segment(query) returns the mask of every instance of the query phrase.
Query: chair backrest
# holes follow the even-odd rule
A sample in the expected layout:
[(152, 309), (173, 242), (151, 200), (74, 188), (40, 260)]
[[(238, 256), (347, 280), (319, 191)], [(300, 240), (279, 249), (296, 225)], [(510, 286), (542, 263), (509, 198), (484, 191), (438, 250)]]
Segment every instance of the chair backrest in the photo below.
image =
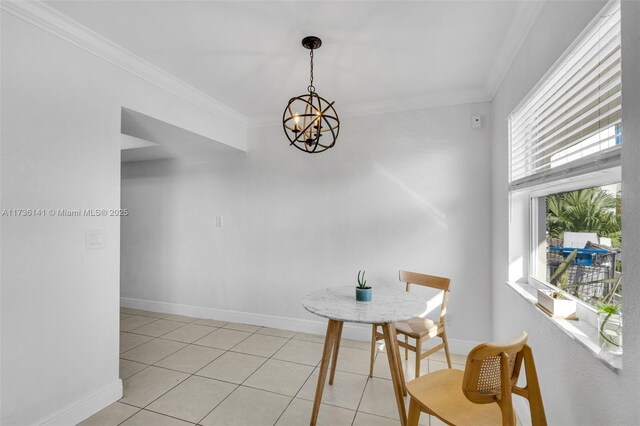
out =
[(450, 290), (450, 279), (442, 277), (434, 276), (418, 273), (399, 270), (399, 280), (406, 284), (406, 291), (409, 292), (410, 288), (410, 284), (413, 284), (431, 288), (443, 291), (443, 298), (440, 311), (440, 321), (443, 325), (444, 322), (448, 300), (448, 294)]
[[(503, 420), (503, 425), (513, 425), (515, 421), (515, 415), (512, 404), (512, 392), (529, 399), (532, 421), (533, 426), (546, 425), (546, 420), (534, 361), (531, 349), (527, 344), (528, 333), (524, 332), (512, 341), (484, 343), (477, 346), (469, 352), (463, 378), (462, 389), (465, 396), (474, 403), (498, 403), (502, 412)], [(524, 360), (527, 383), (524, 388), (519, 388), (517, 384), (523, 360)]]
[(432, 288), (440, 290), (449, 291), (450, 279), (448, 278), (434, 276), (418, 273), (399, 270), (399, 281), (406, 283), (406, 290), (409, 291), (409, 285), (414, 284)]

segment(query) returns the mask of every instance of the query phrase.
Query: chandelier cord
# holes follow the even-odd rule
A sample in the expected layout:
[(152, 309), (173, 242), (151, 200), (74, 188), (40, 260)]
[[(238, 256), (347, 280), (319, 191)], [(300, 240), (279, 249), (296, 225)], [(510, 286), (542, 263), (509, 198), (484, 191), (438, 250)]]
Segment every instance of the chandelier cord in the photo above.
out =
[(310, 49), (310, 84), (308, 87), (309, 94), (315, 92), (315, 88), (313, 84), (313, 73), (314, 61), (313, 63), (314, 56), (313, 49)]

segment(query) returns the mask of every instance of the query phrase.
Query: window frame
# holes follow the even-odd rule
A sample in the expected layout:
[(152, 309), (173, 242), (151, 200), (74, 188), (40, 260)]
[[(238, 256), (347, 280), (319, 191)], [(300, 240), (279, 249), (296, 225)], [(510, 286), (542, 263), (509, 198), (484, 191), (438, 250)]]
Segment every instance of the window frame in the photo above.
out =
[[(531, 304), (536, 304), (536, 289), (556, 289), (556, 287), (536, 277), (536, 270), (539, 260), (540, 227), (544, 226), (546, 251), (546, 209), (541, 213), (540, 198), (550, 194), (612, 184), (622, 182), (621, 166), (622, 162), (622, 152), (621, 147), (623, 122), (616, 124), (615, 146), (606, 149), (610, 150), (593, 162), (577, 160), (563, 170), (547, 173), (539, 179), (529, 181), (519, 185), (513, 185), (512, 142), (512, 120), (516, 111), (526, 104), (544, 83), (558, 68), (605, 15), (611, 6), (621, 0), (609, 0), (600, 11), (568, 47), (506, 118), (507, 130), (507, 174), (506, 185), (508, 189), (508, 212), (507, 251), (508, 260), (507, 285)], [(601, 352), (598, 334), (598, 316), (596, 308), (575, 297), (567, 295), (577, 302), (577, 315), (581, 321), (574, 322), (550, 317), (538, 309), (540, 315), (550, 321), (574, 340), (579, 343), (614, 372), (619, 373), (622, 368), (622, 357), (608, 357)]]
[[(540, 263), (540, 253), (538, 244), (541, 234), (545, 234), (546, 241), (546, 227), (541, 229), (542, 222), (540, 200), (544, 197), (551, 194), (618, 183), (622, 182), (621, 169), (620, 165), (611, 168), (583, 175), (552, 184), (543, 184), (517, 191), (522, 197), (527, 199), (529, 204), (528, 215), (528, 227), (529, 231), (528, 240), (527, 273), (526, 282), (534, 288), (558, 290), (557, 287), (539, 278), (538, 272)], [(568, 293), (566, 297), (577, 302), (578, 310), (578, 317), (597, 328), (597, 313), (596, 308)]]
[[(621, 182), (621, 162), (622, 122), (615, 123), (615, 145), (597, 153), (572, 161), (565, 166), (550, 169), (543, 173), (539, 173), (527, 182), (528, 177), (513, 179), (513, 158), (512, 153), (514, 141), (514, 129), (513, 119), (524, 109), (533, 107), (527, 106), (529, 102), (541, 102), (536, 97), (541, 89), (551, 81), (563, 78), (562, 70), (567, 64), (567, 60), (584, 44), (587, 37), (592, 37), (604, 20), (610, 19), (608, 13), (613, 9), (620, 7), (620, 0), (609, 0), (592, 20), (547, 71), (533, 88), (517, 105), (507, 119), (508, 149), (509, 222), (513, 221), (514, 202), (518, 203), (516, 209), (519, 213), (516, 222), (516, 229), (509, 230), (511, 240), (511, 232), (522, 232), (518, 238), (522, 238), (521, 242), (522, 270), (521, 280), (535, 288), (544, 289), (557, 289), (557, 287), (539, 278), (543, 274), (537, 274), (542, 258), (547, 259), (540, 252), (542, 233), (546, 248), (546, 229), (540, 229), (546, 222), (540, 203), (541, 198), (551, 194)], [(594, 307), (575, 297), (566, 295), (576, 301), (579, 308), (578, 316), (597, 327), (597, 313)]]

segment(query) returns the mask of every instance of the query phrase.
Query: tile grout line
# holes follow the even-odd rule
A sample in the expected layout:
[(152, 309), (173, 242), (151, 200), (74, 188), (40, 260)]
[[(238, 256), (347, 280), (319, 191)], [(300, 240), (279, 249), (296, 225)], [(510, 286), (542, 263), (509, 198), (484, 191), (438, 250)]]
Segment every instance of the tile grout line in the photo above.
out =
[[(309, 380), (315, 371), (317, 367), (320, 363), (322, 361), (319, 361), (316, 365), (312, 367), (312, 370), (308, 377), (306, 378), (298, 390), (278, 417), (274, 423), (274, 426), (275, 426), (295, 399), (305, 385)], [(295, 333), (294, 335), (289, 341), (293, 340), (293, 337), (295, 337)]]
[[(149, 342), (155, 338), (151, 338), (150, 340), (143, 342), (132, 347), (123, 352), (119, 353), (119, 359), (121, 355), (144, 344)], [(124, 333), (129, 333), (127, 332), (121, 332)], [(149, 336), (143, 336), (146, 337), (151, 337)]]
[[(263, 366), (281, 349), (292, 340), (295, 334), (286, 340), (287, 341), (250, 374), (231, 392), (222, 400), (205, 415), (198, 423), (199, 424), (208, 416), (219, 406), (232, 394), (239, 388), (254, 374)], [(259, 330), (266, 327), (261, 327), (256, 330), (249, 336), (229, 349), (225, 352), (239, 353), (231, 350), (241, 343), (243, 342), (253, 335), (257, 334)], [(278, 395), (287, 396), (281, 394), (261, 389), (254, 388), (247, 386), (245, 387), (277, 394)], [(277, 422), (284, 412), (288, 407), (293, 399), (293, 397), (287, 405), (276, 421)], [(253, 354), (245, 354), (249, 355), (258, 356)], [(269, 336), (272, 337), (278, 337), (276, 336)], [(208, 365), (215, 361), (215, 360), (210, 363)], [(201, 371), (201, 369), (197, 371)]]
[[(187, 322), (180, 321), (183, 325), (158, 336), (151, 336), (135, 333), (136, 329), (140, 328), (166, 318), (160, 318), (152, 316), (135, 314), (126, 314), (130, 316), (140, 316), (148, 318), (155, 318), (155, 320), (129, 330), (120, 332), (133, 334), (152, 338), (150, 340), (135, 346), (122, 353), (121, 355), (140, 346), (158, 339), (185, 344), (185, 346), (171, 353), (152, 364), (148, 364), (133, 360), (123, 359), (127, 361), (135, 362), (145, 365), (143, 369), (129, 376), (126, 380), (142, 372), (152, 366), (158, 368), (188, 374), (187, 377), (147, 404), (143, 408), (118, 400), (117, 402), (136, 408), (136, 412), (119, 424), (123, 423), (141, 411), (147, 411), (190, 423), (191, 421), (154, 411), (147, 408), (156, 401), (189, 379), (194, 376), (229, 384), (235, 385), (234, 389), (195, 424), (199, 424), (228, 398), (232, 394), (242, 387), (270, 393), (291, 398), (289, 402), (277, 418), (274, 424), (278, 422), (284, 413), (298, 396), (301, 390), (307, 383), (317, 368), (321, 361), (315, 364), (315, 366), (299, 362), (273, 358), (283, 347), (294, 340), (312, 343), (320, 343), (312, 339), (294, 339), (300, 332), (296, 332), (290, 337), (286, 338), (282, 336), (260, 333), (260, 331), (269, 327), (254, 326), (258, 328), (251, 332), (226, 327), (229, 323), (225, 323), (221, 326), (211, 326), (203, 324), (194, 324), (199, 320), (204, 320), (204, 318), (197, 318), (193, 321)], [(270, 360), (288, 362), (312, 368), (311, 372), (293, 396), (282, 394), (274, 391), (256, 388), (245, 384), (256, 372)], [(227, 353), (243, 354), (267, 358), (245, 379), (239, 384), (196, 374)], [(190, 373), (156, 365), (160, 362), (189, 346), (194, 346), (220, 350), (224, 351), (194, 373)], [(234, 351), (233, 349), (254, 335), (258, 335), (286, 339), (287, 341), (268, 357), (262, 357), (258, 355)], [(195, 343), (200, 340), (220, 329), (249, 333), (246, 337), (228, 349), (217, 348)], [(185, 327), (190, 324), (199, 325), (212, 328), (212, 331), (190, 343), (164, 338), (165, 335)], [(326, 405), (355, 412), (351, 424), (353, 425), (360, 410), (360, 406), (370, 380), (369, 374), (361, 374), (350, 371), (337, 369), (339, 371), (351, 374), (363, 375), (367, 377), (359, 402), (355, 410), (331, 404), (322, 403)], [(392, 420), (396, 419), (362, 411), (362, 413)], [(391, 381), (383, 377), (375, 377), (382, 380)], [(380, 353), (379, 348), (376, 354), (376, 360)], [(359, 348), (351, 348), (358, 350), (364, 350)], [(309, 401), (303, 397), (299, 399)]]
[[(156, 398), (143, 407), (143, 411), (144, 410), (156, 413), (155, 411), (150, 410), (146, 410), (146, 407), (148, 407), (156, 401), (186, 381), (190, 378), (196, 375), (195, 373), (191, 373), (181, 372), (184, 374), (190, 374), (186, 378), (178, 383)], [(206, 415), (197, 422), (192, 424), (199, 424), (205, 417), (209, 415), (209, 413), (219, 405), (241, 385), (237, 385), (235, 389), (232, 391), (222, 400)], [(191, 343), (184, 347), (172, 353), (161, 359), (156, 362), (157, 363), (165, 359), (179, 351), (193, 344)], [(258, 331), (259, 331), (259, 327), (257, 331), (256, 329), (253, 333), (249, 333), (249, 336), (245, 337), (244, 339), (232, 347), (234, 347), (243, 342)], [(203, 367), (204, 368), (229, 351), (228, 349), (224, 352)], [(220, 329), (224, 327), (219, 327), (199, 339), (196, 339), (196, 341), (199, 340)], [(172, 417), (167, 415), (163, 413), (157, 413), (165, 416)], [(190, 423), (192, 422), (182, 419), (178, 419)], [(156, 366), (156, 368), (162, 368), (164, 367)], [(206, 378), (212, 380), (216, 379)], [(167, 338), (162, 340), (168, 340)], [(236, 331), (241, 331), (239, 330), (233, 330)], [(215, 349), (220, 349), (218, 348), (212, 348)], [(170, 370), (173, 371), (178, 371), (176, 370)]]
[[(127, 359), (120, 357), (127, 352), (152, 341), (161, 338), (159, 337), (149, 336), (143, 335), (146, 337), (151, 337), (151, 339), (147, 341), (133, 347), (124, 352), (119, 354), (119, 360), (123, 360), (132, 362), (136, 362), (145, 365), (145, 367), (139, 371), (133, 374), (125, 379), (121, 379), (123, 382), (123, 388), (124, 386), (124, 381), (146, 370), (150, 367), (154, 366), (154, 364), (148, 364), (137, 361)], [(133, 415), (122, 421), (119, 425), (123, 423), (144, 409), (131, 404), (120, 401), (124, 398), (124, 392), (122, 397), (116, 402), (118, 402), (134, 407), (138, 409)], [(135, 328), (131, 330), (132, 331), (136, 329), (163, 319), (161, 318), (146, 316), (148, 318), (156, 318), (156, 320), (141, 326)], [(180, 350), (184, 349), (183, 347), (177, 351), (170, 354), (160, 360), (156, 361), (158, 362), (172, 355)], [(129, 316), (143, 316), (141, 315), (135, 315), (133, 314)], [(129, 331), (124, 331), (124, 333), (128, 333)], [(177, 328), (182, 328), (181, 326)], [(135, 334), (134, 332), (130, 334)]]
[[(186, 322), (174, 320), (167, 320), (164, 318), (157, 318), (156, 320), (146, 324), (139, 326), (127, 331), (120, 331), (125, 332), (137, 335), (145, 336), (146, 337), (159, 338), (175, 331), (183, 328), (191, 324), (195, 325), (199, 325), (205, 327), (217, 329), (225, 327), (223, 326), (218, 327), (214, 326), (208, 326), (201, 324), (194, 324), (198, 319), (192, 322)], [(156, 322), (161, 321), (159, 320), (171, 321), (180, 323), (182, 325), (156, 336), (147, 334), (137, 333), (135, 331), (143, 327), (147, 326)], [(168, 340), (173, 340), (171, 339), (165, 339)]]
[(156, 414), (174, 419), (192, 425), (196, 425), (199, 423), (187, 420), (171, 415), (164, 413), (158, 412), (151, 409), (146, 408), (139, 410), (141, 411), (145, 411)]
[[(129, 333), (146, 337), (150, 337), (151, 339), (147, 341), (135, 346), (120, 354), (119, 358), (126, 353), (138, 347), (151, 342), (154, 340), (160, 339), (173, 342), (180, 343), (187, 345), (187, 346), (193, 344), (187, 342), (169, 339), (163, 338), (163, 337), (172, 332), (185, 327), (186, 326), (193, 323), (183, 323), (184, 325), (157, 336), (153, 336), (134, 333), (132, 331), (151, 323), (146, 324), (136, 328), (131, 331), (124, 333)], [(213, 329), (212, 331), (201, 337), (195, 340), (197, 341), (220, 329), (222, 327), (205, 326)], [(179, 351), (185, 348), (186, 346), (176, 351), (157, 361), (153, 364), (149, 364), (143, 363), (147, 365), (155, 365), (155, 363), (159, 362)], [(140, 361), (131, 360), (126, 358), (121, 358), (130, 361), (132, 361), (141, 363)], [(214, 349), (220, 349), (219, 347)], [(161, 320), (162, 318), (157, 319)]]
[[(359, 400), (356, 409), (356, 415), (355, 415), (351, 425), (353, 426), (361, 405), (362, 401), (363, 398), (370, 380), (373, 375), (373, 371), (370, 377), (369, 375), (368, 375)], [(374, 365), (380, 352), (376, 341), (376, 353), (374, 357)]]
[[(120, 330), (120, 333), (128, 333), (133, 334), (139, 336), (150, 337), (150, 340), (147, 341), (130, 348), (123, 352), (119, 354), (119, 359), (125, 353), (130, 351), (140, 346), (150, 342), (163, 336), (171, 332), (184, 327), (190, 323), (183, 323), (183, 325), (172, 330), (162, 334), (158, 336), (147, 335), (138, 333), (135, 333), (135, 330), (148, 325), (164, 319), (165, 318), (159, 318), (155, 317), (132, 314), (129, 316), (141, 316), (147, 318), (155, 318), (155, 320), (150, 322), (146, 324), (141, 325), (130, 330)], [(179, 322), (178, 320), (174, 322)], [(168, 338), (164, 340), (169, 340)], [(133, 361), (132, 359), (128, 361)]]
[[(293, 340), (302, 341), (309, 343), (319, 343), (312, 340), (294, 339), (300, 332), (296, 332), (294, 335), (287, 339), (287, 343), (283, 344), (276, 352), (265, 360), (262, 365), (261, 365), (242, 382), (238, 387), (243, 387), (270, 393), (291, 398), (290, 402), (287, 405), (276, 421), (276, 424), (287, 409), (300, 392), (318, 367), (321, 361), (318, 361), (315, 365), (311, 365), (289, 360), (285, 360), (277, 358), (273, 358), (286, 344)], [(308, 367), (312, 367), (312, 371), (300, 387), (294, 396), (284, 394), (269, 390), (257, 388), (244, 384), (254, 373), (270, 360), (286, 362)], [(353, 411), (347, 408), (325, 403), (325, 405), (348, 410)], [(239, 354), (245, 354), (245, 353), (233, 351), (235, 346), (226, 351)], [(257, 330), (252, 334), (262, 334)], [(278, 337), (283, 338), (280, 336), (276, 336), (266, 335), (272, 337)], [(305, 401), (310, 401), (304, 398), (299, 398)], [(347, 373), (356, 374), (351, 372), (346, 371)], [(203, 378), (207, 376), (199, 376)], [(246, 354), (256, 356), (258, 355)], [(337, 371), (346, 372), (341, 370)], [(211, 413), (210, 411), (207, 415)]]
[[(294, 396), (280, 416), (276, 421), (277, 423), (291, 403), (295, 400), (302, 389), (307, 383), (322, 361), (321, 359), (314, 367), (312, 372), (307, 378), (303, 384), (298, 390)], [(325, 403), (321, 401), (321, 405), (325, 405), (336, 408), (351, 411), (353, 411), (353, 418), (350, 425), (353, 425), (358, 412), (357, 408), (354, 410), (344, 407), (328, 403)], [(351, 374), (359, 374), (348, 371), (340, 370), (336, 366), (336, 371), (339, 372)], [(303, 398), (299, 398), (305, 401), (313, 402), (314, 401)], [(366, 388), (366, 383), (368, 383), (368, 378), (363, 389), (363, 395)], [(313, 343), (318, 343), (320, 342), (306, 341)], [(330, 358), (330, 365), (332, 360)], [(335, 361), (338, 363), (339, 359)], [(355, 347), (350, 349), (356, 349)], [(286, 362), (291, 362), (290, 360)], [(326, 379), (325, 384), (326, 386)], [(359, 408), (359, 402), (358, 405)]]
[(140, 408), (129, 404), (123, 403), (118, 400), (116, 403), (120, 403), (137, 409), (138, 410), (123, 420), (122, 422), (116, 424), (118, 426), (130, 419), (141, 411), (143, 410)]
[[(126, 404), (140, 409), (139, 410), (138, 412), (134, 413), (134, 415), (141, 411), (148, 411), (156, 413), (155, 411), (150, 410), (146, 410), (146, 406), (147, 407), (166, 394), (191, 377), (195, 375), (196, 374), (191, 374), (183, 380), (179, 382), (174, 386), (169, 389), (153, 400), (141, 408), (133, 405), (134, 404), (130, 404), (124, 403)], [(188, 343), (185, 346), (171, 353), (157, 361), (153, 364), (149, 364), (141, 363), (148, 366), (138, 372), (127, 378), (128, 379), (132, 377), (153, 366), (157, 368), (160, 368), (165, 369), (162, 367), (154, 365), (183, 349), (184, 349), (192, 344)], [(150, 340), (142, 344), (148, 343), (154, 340), (159, 339), (163, 336), (167, 334), (180, 328), (183, 328), (184, 326), (183, 327), (179, 327), (175, 329), (156, 337), (154, 337)], [(200, 339), (205, 337), (223, 327), (210, 327), (214, 329), (211, 332), (197, 340), (201, 340)], [(214, 361), (228, 351), (225, 351), (209, 363), (207, 365)], [(185, 323), (185, 326), (194, 322), (200, 319), (201, 318), (198, 318), (194, 321)], [(184, 372), (176, 370), (166, 369), (172, 371), (180, 372), (184, 374), (189, 374)], [(119, 423), (119, 425), (123, 423), (127, 420), (128, 420), (128, 418), (123, 421), (123, 422)], [(156, 322), (157, 321), (165, 318), (157, 318)], [(151, 323), (145, 324), (146, 326), (147, 325), (152, 323), (156, 321), (152, 321)], [(163, 340), (172, 341), (172, 340), (167, 339), (163, 339)], [(165, 414), (158, 413), (158, 414), (165, 415)], [(185, 421), (184, 419), (180, 419), (180, 420)], [(144, 326), (145, 325), (139, 326), (141, 327)], [(145, 336), (148, 337), (152, 337), (150, 336)], [(182, 343), (186, 343), (184, 342), (179, 342)], [(246, 338), (242, 340), (246, 340)], [(216, 349), (218, 348), (214, 348), (212, 349)], [(128, 361), (132, 361), (134, 360), (130, 360)], [(135, 361), (133, 362), (137, 362), (139, 361)], [(173, 416), (169, 416), (167, 417), (171, 417)], [(228, 323), (224, 324), (227, 325)], [(139, 328), (138, 326), (136, 329)], [(190, 423), (189, 421), (186, 422)], [(120, 400), (117, 401), (120, 402)], [(247, 338), (249, 337), (248, 335)]]
[[(176, 350), (175, 351), (168, 354), (160, 359), (156, 361), (152, 364), (148, 364), (143, 362), (131, 359), (120, 357), (122, 359), (129, 361), (141, 363), (150, 366), (154, 366), (156, 363), (161, 361), (181, 350), (187, 347), (189, 344), (183, 342), (179, 342), (166, 339), (161, 339), (161, 337), (155, 337), (139, 346), (150, 343), (156, 340), (162, 340), (171, 342), (176, 343), (182, 343), (186, 345)], [(125, 354), (130, 351), (127, 351), (124, 353), (120, 355), (125, 355)], [(131, 350), (135, 349), (136, 348), (132, 348)]]
[[(220, 382), (232, 384), (237, 387), (232, 391), (215, 406), (214, 408), (195, 424), (199, 424), (203, 420), (225, 400), (234, 392), (252, 375), (272, 357), (267, 358), (251, 375), (240, 384), (214, 379), (204, 376), (198, 376), (196, 373), (200, 371), (226, 353), (230, 352), (237, 353), (241, 353), (230, 351), (235, 347), (254, 335), (258, 334), (259, 335), (271, 337), (276, 337), (283, 338), (278, 336), (274, 336), (258, 333), (261, 330), (267, 327), (254, 326), (258, 328), (252, 332), (250, 332), (229, 328), (224, 328), (228, 323), (223, 326), (219, 327), (206, 326), (209, 327), (214, 328), (214, 330), (191, 343), (176, 341), (179, 343), (186, 343), (186, 346), (185, 346), (155, 362), (154, 364), (143, 364), (148, 366), (131, 376), (132, 377), (141, 372), (153, 366), (159, 368), (179, 372), (184, 374), (188, 374), (190, 375), (150, 402), (142, 408), (130, 404), (126, 404), (140, 409), (139, 411), (147, 411), (174, 418), (191, 423), (190, 421), (171, 416), (166, 414), (157, 412), (147, 408), (156, 401), (193, 376), (204, 378), (210, 380), (220, 381)], [(223, 350), (224, 352), (212, 360), (194, 373), (188, 373), (183, 371), (171, 369), (155, 365), (158, 363), (172, 355), (192, 345), (200, 347), (205, 347), (213, 349)], [(218, 330), (223, 328), (225, 329), (239, 332), (248, 333), (249, 335), (229, 349), (214, 348), (201, 345), (195, 345), (194, 343), (199, 340)], [(159, 339), (170, 341), (174, 341), (169, 339), (162, 339), (162, 336), (184, 327), (183, 325), (160, 336), (155, 337), (143, 344), (148, 343), (154, 340)], [(288, 396), (289, 395), (284, 395), (274, 392), (245, 386), (245, 387), (284, 396)], [(288, 341), (281, 346), (284, 346), (296, 336), (295, 334), (286, 340)], [(195, 320), (184, 324), (186, 325), (195, 323)], [(274, 354), (280, 349), (283, 347), (280, 347)], [(159, 320), (164, 318), (158, 318)], [(196, 321), (200, 319), (199, 317)]]
[[(120, 354), (120, 356), (140, 346), (151, 342), (158, 339), (173, 342), (185, 344), (186, 346), (151, 364), (137, 360), (119, 357), (122, 360), (145, 365), (145, 369), (138, 371), (140, 372), (149, 367), (152, 366), (169, 370), (211, 379), (211, 377), (196, 374), (200, 371), (226, 353), (229, 352), (237, 354), (254, 356), (261, 358), (272, 359), (262, 356), (234, 351), (233, 348), (243, 342), (250, 337), (255, 334), (263, 336), (287, 339), (287, 343), (283, 344), (283, 348), (290, 340), (302, 341), (293, 337), (287, 338), (277, 336), (262, 334), (257, 331), (252, 333), (234, 346), (229, 349), (198, 344), (197, 341), (220, 329), (213, 326), (214, 330), (206, 335), (191, 343), (163, 338), (164, 335), (158, 336), (151, 336), (145, 335), (145, 337), (150, 337), (150, 340), (142, 343)], [(195, 346), (201, 348), (213, 349), (222, 351), (224, 352), (194, 373), (190, 373), (185, 371), (158, 365), (158, 363), (180, 351), (185, 349), (189, 346)], [(273, 358), (274, 360), (292, 363), (298, 365), (316, 368), (318, 364), (313, 365), (300, 362), (277, 358)], [(218, 379), (214, 379), (227, 383), (234, 383)], [(131, 377), (139, 372), (137, 372), (128, 377)], [(359, 374), (357, 373), (348, 372), (354, 374)], [(272, 356), (276, 355), (277, 351)]]
[[(174, 389), (178, 386), (182, 384), (190, 378), (194, 376), (211, 380), (217, 380), (201, 376), (196, 376), (195, 373), (187, 373), (183, 371), (171, 369), (163, 367), (157, 366), (155, 364), (149, 365), (144, 369), (139, 372), (141, 372), (151, 367), (177, 372), (189, 375), (180, 381), (163, 393), (141, 408), (134, 405), (125, 403), (125, 404), (133, 406), (140, 409), (140, 411), (147, 411), (159, 414), (165, 416), (175, 418), (185, 422), (195, 424), (199, 422), (193, 423), (187, 420), (178, 418), (164, 413), (160, 413), (147, 408), (156, 401)], [(214, 361), (225, 353), (227, 352), (225, 351), (209, 363), (207, 365)], [(239, 385), (230, 382), (220, 381), (221, 382), (236, 385), (236, 390)], [(161, 361), (177, 352), (177, 351), (173, 353), (162, 359), (156, 362)], [(189, 344), (183, 348), (179, 350), (181, 350), (189, 346)], [(135, 375), (139, 373), (133, 374)], [(234, 389), (231, 393), (233, 393)]]

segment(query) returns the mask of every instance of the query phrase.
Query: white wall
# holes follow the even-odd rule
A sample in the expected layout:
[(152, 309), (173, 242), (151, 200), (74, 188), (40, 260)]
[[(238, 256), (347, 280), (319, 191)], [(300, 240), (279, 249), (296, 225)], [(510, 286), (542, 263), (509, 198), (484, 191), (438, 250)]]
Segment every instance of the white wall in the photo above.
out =
[[(452, 277), (450, 338), (461, 341), (481, 341), (490, 337), (491, 322), (490, 263), (490, 208), (489, 129), (471, 130), (470, 115), (478, 112), (487, 118), (489, 104), (473, 104), (393, 114), (344, 118), (336, 147), (321, 154), (309, 155), (288, 146), (280, 125), (251, 130), (247, 153), (223, 155), (208, 162), (195, 163), (184, 160), (123, 163), (122, 205), (132, 212), (122, 223), (122, 297), (307, 320), (319, 320), (301, 308), (302, 295), (314, 289), (340, 285), (355, 285), (357, 270), (366, 269), (368, 281), (374, 286), (398, 285), (399, 268)], [(224, 228), (215, 228), (215, 216), (224, 216)], [(299, 321), (280, 324), (300, 328)]]
[[(548, 2), (491, 106), (493, 130), (471, 131), (469, 123), (472, 112), (489, 117), (489, 104), (474, 104), (379, 116), (345, 118), (338, 147), (320, 155), (305, 155), (287, 146), (278, 126), (250, 131), (248, 153), (236, 153), (197, 163), (189, 159), (126, 164), (123, 168), (122, 205), (133, 212), (122, 224), (122, 297), (242, 311), (301, 319), (314, 319), (300, 308), (301, 294), (318, 287), (353, 283), (357, 269), (366, 269), (373, 285), (394, 285), (398, 268), (405, 268), (453, 277), (451, 336), (460, 341), (483, 341), (492, 337), (488, 324), (493, 320), (495, 337), (505, 338), (525, 329), (529, 331), (537, 360), (550, 424), (637, 424), (638, 340), (634, 327), (626, 328), (624, 371), (617, 376), (547, 322), (541, 323), (531, 307), (503, 284), (511, 265), (508, 234), (507, 161), (505, 118), (600, 8), (602, 2)], [(119, 114), (122, 105), (242, 148), (244, 135), (236, 127), (224, 125), (199, 108), (3, 12), (2, 13), (2, 120), (0, 158), (1, 208), (118, 208)], [(118, 389), (118, 221), (110, 218), (2, 218), (0, 252), (1, 411), (3, 424), (30, 424), (79, 416), (88, 397), (100, 392), (112, 399)], [(638, 81), (638, 51), (626, 48), (623, 79), (625, 112), (624, 177), (625, 274), (638, 277), (639, 219), (625, 212), (639, 211), (640, 182), (632, 172), (638, 162), (638, 94), (632, 83)], [(636, 3), (623, 3), (623, 30), (626, 43), (637, 41), (640, 16)], [(82, 247), (85, 229), (107, 229), (108, 248), (89, 252)], [(637, 324), (638, 291), (631, 286), (625, 295), (627, 323)], [(224, 215), (224, 228), (215, 229), (215, 215)]]
[[(624, 370), (616, 374), (550, 322), (542, 319), (530, 304), (505, 285), (508, 278), (514, 280), (524, 276), (526, 261), (521, 256), (526, 245), (527, 229), (513, 229), (509, 237), (508, 164), (507, 133), (506, 117), (531, 89), (604, 5), (604, 2), (547, 2), (502, 84), (492, 104), (493, 136), (493, 240), (494, 334), (497, 339), (506, 339), (524, 330), (528, 331), (536, 360), (549, 424), (568, 425), (629, 425), (639, 423), (638, 396), (638, 359), (639, 351), (636, 327), (630, 326), (625, 329)], [(625, 75), (630, 63), (637, 63), (638, 57), (637, 34), (631, 35), (630, 30), (637, 31), (639, 21), (637, 10), (633, 16), (628, 11), (639, 6), (625, 1), (623, 12), (623, 39), (633, 38), (634, 46), (623, 46), (624, 64), (623, 74), (624, 114), (623, 183), (625, 202), (623, 214), (625, 246), (624, 257), (626, 282), (631, 284), (625, 288), (625, 306), (624, 311), (626, 324), (637, 324), (637, 308), (640, 304), (640, 295), (634, 284), (638, 275), (638, 233), (633, 231), (638, 229), (638, 190), (637, 165), (639, 161), (637, 115), (638, 95), (635, 89), (635, 116), (630, 120), (629, 92), (631, 84), (637, 85), (639, 73)], [(527, 214), (526, 201), (524, 209), (515, 198), (512, 213), (516, 223)]]
[[(2, 425), (28, 425), (50, 421), (56, 424), (73, 424), (120, 397), (122, 388), (118, 375), (119, 273), (120, 225), (117, 217), (7, 217), (2, 218), (1, 263), (1, 399)], [(215, 126), (217, 118), (192, 104), (120, 69), (2, 10), (1, 51), (2, 119), (0, 159), (1, 209), (61, 209), (118, 208), (120, 204), (120, 108), (124, 105), (210, 135), (227, 138), (229, 144), (244, 145), (244, 132), (233, 126)], [(86, 251), (84, 241), (86, 229), (107, 230), (107, 248)]]

